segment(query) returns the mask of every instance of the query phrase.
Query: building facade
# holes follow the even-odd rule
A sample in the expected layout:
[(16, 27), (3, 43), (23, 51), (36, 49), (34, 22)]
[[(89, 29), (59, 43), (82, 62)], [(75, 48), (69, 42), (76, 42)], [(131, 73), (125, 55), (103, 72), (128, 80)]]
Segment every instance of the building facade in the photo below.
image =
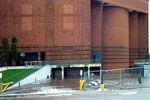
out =
[(99, 63), (101, 54), (101, 17), (103, 17), (103, 61), (104, 69), (125, 68), (133, 65), (133, 60), (145, 59), (148, 54), (148, 1), (144, 0), (103, 0), (104, 5), (103, 8), (103, 15), (101, 15), (101, 0), (0, 0), (0, 37), (6, 36), (10, 39), (13, 34), (18, 38), (18, 49), (20, 53), (20, 57), (22, 61), (43, 60), (49, 60), (53, 64), (71, 64), (76, 63), (80, 64)]

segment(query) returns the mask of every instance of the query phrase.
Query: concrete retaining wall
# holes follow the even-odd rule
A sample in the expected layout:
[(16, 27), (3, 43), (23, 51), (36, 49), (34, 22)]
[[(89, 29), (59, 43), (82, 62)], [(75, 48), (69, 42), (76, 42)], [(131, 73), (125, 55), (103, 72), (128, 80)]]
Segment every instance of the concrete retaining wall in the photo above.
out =
[(6, 67), (2, 67), (1, 66), (0, 71), (4, 71), (10, 69), (28, 69), (32, 67), (20, 66), (4, 66)]
[(49, 76), (50, 78), (51, 74), (51, 69), (50, 65), (46, 65), (46, 66), (34, 73), (25, 78), (19, 82), (15, 83), (15, 84), (8, 88), (8, 89), (12, 89), (12, 88), (20, 86), (19, 85), (20, 82), (20, 85), (23, 85), (28, 84), (34, 82), (35, 82), (35, 78), (37, 82), (38, 81), (44, 79), (45, 79)]

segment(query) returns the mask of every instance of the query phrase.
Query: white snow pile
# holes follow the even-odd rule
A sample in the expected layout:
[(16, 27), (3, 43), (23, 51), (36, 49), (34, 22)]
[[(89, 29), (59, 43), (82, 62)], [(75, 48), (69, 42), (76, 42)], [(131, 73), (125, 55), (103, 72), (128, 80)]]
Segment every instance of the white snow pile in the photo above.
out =
[(126, 95), (130, 95), (137, 94), (137, 92), (127, 92), (125, 93), (121, 93), (119, 94)]
[(67, 89), (59, 89), (46, 87), (43, 87), (40, 89), (41, 90), (30, 94), (38, 94), (38, 95), (42, 94), (46, 95), (47, 94), (57, 94), (68, 93), (72, 93), (77, 92), (75, 90)]

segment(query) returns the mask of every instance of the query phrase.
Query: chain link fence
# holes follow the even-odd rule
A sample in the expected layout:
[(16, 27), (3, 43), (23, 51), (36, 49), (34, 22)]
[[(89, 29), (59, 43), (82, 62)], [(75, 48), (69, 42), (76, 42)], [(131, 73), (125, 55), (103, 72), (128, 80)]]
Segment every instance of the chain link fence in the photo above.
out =
[(133, 68), (116, 69), (111, 70), (95, 71), (88, 72), (84, 72), (84, 88), (85, 90), (90, 89), (99, 89), (100, 87), (101, 81), (100, 76), (100, 72), (103, 72), (103, 81), (106, 89), (125, 89), (142, 88), (146, 88), (150, 87), (150, 77), (146, 77), (144, 74), (144, 67), (135, 67)]

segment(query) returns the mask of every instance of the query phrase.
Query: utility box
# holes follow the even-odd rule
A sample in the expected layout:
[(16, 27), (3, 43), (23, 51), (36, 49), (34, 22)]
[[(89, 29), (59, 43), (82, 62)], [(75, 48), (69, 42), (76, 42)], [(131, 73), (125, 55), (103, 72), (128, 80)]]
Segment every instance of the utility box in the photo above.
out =
[(144, 65), (144, 77), (150, 77), (150, 65)]

